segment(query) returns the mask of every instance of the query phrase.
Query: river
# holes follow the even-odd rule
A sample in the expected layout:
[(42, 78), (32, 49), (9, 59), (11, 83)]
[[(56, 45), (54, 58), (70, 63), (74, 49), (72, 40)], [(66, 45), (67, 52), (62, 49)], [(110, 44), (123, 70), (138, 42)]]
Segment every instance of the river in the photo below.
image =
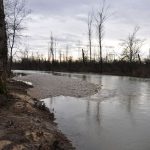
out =
[(87, 97), (83, 98), (67, 97), (63, 96), (55, 97), (48, 98), (43, 100), (48, 108), (55, 113), (56, 121), (60, 130), (67, 135), (72, 142), (76, 149), (83, 150), (150, 150), (150, 79), (135, 78), (129, 77), (124, 77), (105, 75), (81, 74), (59, 73), (54, 73), (54, 75), (65, 76), (69, 78), (79, 78), (87, 81), (101, 86), (101, 89), (94, 95)]

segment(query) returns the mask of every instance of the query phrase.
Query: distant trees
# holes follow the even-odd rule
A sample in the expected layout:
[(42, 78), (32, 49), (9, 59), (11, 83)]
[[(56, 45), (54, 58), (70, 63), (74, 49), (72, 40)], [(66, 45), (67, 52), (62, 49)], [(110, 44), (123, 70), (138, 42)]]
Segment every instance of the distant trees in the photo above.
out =
[(0, 94), (5, 93), (6, 91), (5, 82), (6, 82), (7, 66), (7, 40), (6, 29), (5, 20), (4, 5), (3, 0), (0, 0)]
[(123, 59), (129, 61), (131, 63), (137, 59), (139, 59), (139, 61), (141, 61), (140, 59), (139, 52), (140, 54), (140, 50), (143, 44), (144, 40), (142, 40), (138, 38), (137, 37), (137, 32), (138, 32), (140, 28), (139, 28), (137, 25), (134, 29), (133, 33), (128, 35), (127, 39), (123, 40), (122, 41), (121, 46), (123, 46), (122, 60)]
[(8, 44), (10, 52), (10, 58), (9, 71), (11, 71), (12, 66), (13, 54), (13, 50), (17, 41), (20, 37), (22, 37), (21, 33), (25, 28), (23, 24), (28, 15), (29, 15), (30, 11), (26, 9), (26, 1), (24, 0), (5, 0), (5, 7), (7, 28)]

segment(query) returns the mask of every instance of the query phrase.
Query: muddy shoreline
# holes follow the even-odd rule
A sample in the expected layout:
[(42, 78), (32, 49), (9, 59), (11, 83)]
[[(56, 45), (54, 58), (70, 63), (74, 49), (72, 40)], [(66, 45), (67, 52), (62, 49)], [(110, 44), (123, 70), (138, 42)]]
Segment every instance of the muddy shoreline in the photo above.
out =
[(70, 150), (74, 149), (71, 143), (64, 134), (63, 134), (58, 130), (57, 125), (54, 121), (54, 114), (48, 111), (44, 106), (39, 104), (37, 105), (38, 101), (30, 96), (27, 92), (29, 88), (33, 88), (30, 86), (24, 83), (10, 79), (7, 83), (8, 90), (8, 94), (9, 95), (5, 96), (0, 95), (0, 145), (0, 149), (5, 150), (13, 150), (11, 149), (20, 150), (63, 150)]

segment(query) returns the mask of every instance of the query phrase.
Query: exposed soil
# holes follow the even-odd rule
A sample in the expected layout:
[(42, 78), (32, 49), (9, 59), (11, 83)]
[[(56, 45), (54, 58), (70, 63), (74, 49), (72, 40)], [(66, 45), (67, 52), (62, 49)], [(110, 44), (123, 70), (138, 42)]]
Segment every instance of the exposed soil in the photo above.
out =
[(31, 98), (27, 93), (27, 89), (32, 87), (23, 83), (12, 80), (8, 80), (8, 94), (9, 95), (5, 96), (0, 95), (0, 150), (70, 150), (74, 149), (68, 139), (58, 130), (57, 125), (54, 121), (54, 114), (49, 112), (44, 106), (44, 105), (40, 103), (35, 99)]

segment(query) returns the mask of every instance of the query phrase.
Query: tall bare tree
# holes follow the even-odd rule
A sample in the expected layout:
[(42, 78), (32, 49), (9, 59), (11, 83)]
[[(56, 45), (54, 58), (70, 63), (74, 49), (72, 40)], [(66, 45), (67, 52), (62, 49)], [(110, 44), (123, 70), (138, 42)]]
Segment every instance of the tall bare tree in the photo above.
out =
[(61, 64), (62, 60), (62, 52), (63, 51), (59, 50), (59, 61)]
[(65, 53), (66, 57), (66, 62), (68, 62), (68, 59), (69, 47), (70, 46), (66, 45), (66, 55)]
[(23, 31), (25, 29), (24, 24), (23, 24), (30, 12), (30, 11), (26, 9), (26, 0), (5, 0), (5, 6), (6, 6), (5, 8), (6, 16), (7, 30), (8, 42), (10, 53), (10, 65), (9, 70), (10, 72), (12, 68), (13, 54), (13, 50), (17, 41), (21, 36), (22, 38), (21, 31)]
[(54, 46), (55, 44), (54, 53), (54, 59), (56, 62), (57, 58), (57, 41), (55, 37), (54, 44), (55, 42)]
[(51, 32), (50, 43), (50, 51), (52, 58), (52, 64), (54, 61), (54, 41), (53, 34)]
[(109, 16), (108, 12), (109, 8), (106, 4), (106, 2), (107, 1), (103, 0), (102, 4), (100, 8), (97, 13), (96, 19), (98, 32), (99, 46), (100, 63), (100, 73), (104, 72), (103, 71), (103, 63), (102, 48), (102, 43), (104, 35), (104, 25), (106, 21)]
[(92, 30), (93, 16), (93, 12), (89, 12), (88, 17), (88, 23), (87, 21), (88, 25), (88, 37), (89, 43), (90, 57), (90, 62), (92, 59)]
[(137, 37), (137, 32), (138, 32), (140, 28), (139, 28), (137, 25), (134, 29), (133, 33), (131, 35), (130, 33), (126, 40), (122, 40), (121, 46), (123, 46), (123, 50), (122, 59), (124, 59), (130, 62), (131, 64), (135, 59), (139, 59), (140, 62), (140, 55), (139, 57), (140, 50), (143, 44), (144, 40), (142, 40), (138, 38)]
[(5, 91), (6, 74), (7, 70), (7, 51), (8, 53), (7, 48), (7, 40), (6, 29), (5, 20), (4, 5), (3, 0), (0, 0), (0, 93), (4, 93)]
[(82, 60), (85, 65), (85, 53), (83, 49), (82, 50)]

